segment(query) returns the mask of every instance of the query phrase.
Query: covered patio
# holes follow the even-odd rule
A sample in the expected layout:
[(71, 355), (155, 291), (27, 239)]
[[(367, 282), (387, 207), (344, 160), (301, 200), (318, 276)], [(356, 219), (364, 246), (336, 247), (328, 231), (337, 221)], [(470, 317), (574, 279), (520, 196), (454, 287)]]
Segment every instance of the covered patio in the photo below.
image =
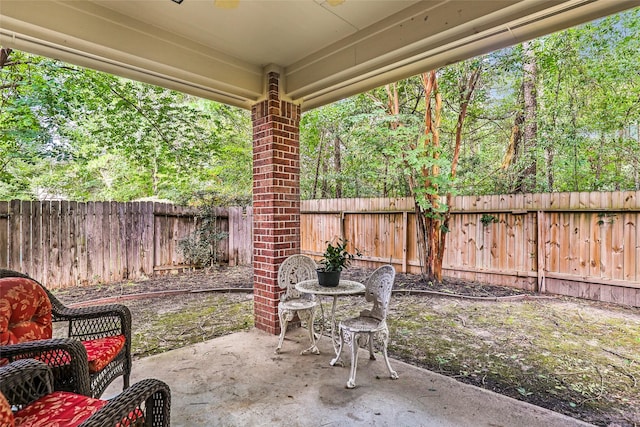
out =
[[(366, 351), (360, 352), (358, 388), (349, 390), (344, 388), (350, 367), (330, 367), (328, 361), (333, 351), (330, 339), (321, 338), (318, 344), (322, 354), (301, 356), (298, 350), (309, 341), (303, 329), (288, 333), (283, 353), (276, 355), (273, 351), (275, 338), (254, 329), (248, 332), (241, 332), (135, 361), (133, 368), (132, 382), (151, 377), (159, 378), (170, 385), (172, 394), (171, 426), (352, 426), (408, 426), (441, 427), (478, 426), (576, 427), (591, 425), (564, 415), (480, 388), (464, 384), (450, 378), (392, 359), (393, 366), (401, 377), (395, 381), (389, 379), (383, 360), (369, 361)], [(121, 381), (115, 381), (103, 396), (108, 397), (120, 393)]]
[(289, 256), (300, 252), (300, 181), (299, 123), (302, 112), (400, 79), (640, 5), (640, 0), (494, 0), (472, 1), (450, 0), (308, 0), (282, 1), (228, 0), (34, 1), (4, 0), (0, 8), (0, 43), (3, 48), (16, 48), (251, 110), (253, 126), (253, 244), (255, 327), (273, 335), (280, 332), (277, 310), (280, 291), (276, 283), (278, 266)]
[[(132, 383), (144, 377), (156, 377), (169, 383), (173, 393), (172, 420), (174, 425), (423, 425), (427, 426), (492, 425), (561, 426), (584, 425), (576, 420), (442, 377), (396, 361), (401, 381), (387, 381), (381, 362), (360, 362), (359, 389), (344, 390), (347, 370), (328, 366), (329, 340), (321, 340), (322, 357), (301, 356), (293, 350), (277, 356), (272, 353), (280, 328), (277, 312), (280, 291), (276, 282), (278, 267), (287, 257), (300, 252), (299, 123), (302, 112), (393, 81), (640, 5), (640, 0), (558, 0), (416, 1), (310, 0), (288, 1), (224, 0), (39, 1), (3, 0), (0, 6), (0, 43), (3, 48), (20, 49), (251, 110), (253, 126), (253, 225), (254, 315), (256, 330), (217, 339), (134, 362)], [(121, 386), (117, 381), (110, 390), (114, 395)]]

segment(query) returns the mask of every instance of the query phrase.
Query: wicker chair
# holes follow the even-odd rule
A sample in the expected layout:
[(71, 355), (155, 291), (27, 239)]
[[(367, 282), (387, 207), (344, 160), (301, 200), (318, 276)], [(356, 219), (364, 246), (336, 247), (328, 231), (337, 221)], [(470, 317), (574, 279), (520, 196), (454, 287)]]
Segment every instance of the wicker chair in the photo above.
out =
[[(128, 388), (131, 369), (131, 313), (125, 305), (115, 304), (83, 308), (67, 308), (54, 295), (38, 282), (24, 274), (9, 270), (0, 269), (0, 332), (0, 365), (20, 359), (34, 358), (44, 362), (52, 368), (56, 389), (74, 392), (98, 398), (113, 380), (119, 376), (123, 376), (123, 389)], [(34, 307), (20, 313), (16, 313), (14, 301), (9, 300), (9, 289), (34, 299)], [(52, 339), (52, 322), (67, 322), (65, 326), (67, 337)], [(14, 319), (21, 315), (23, 319)]]
[(32, 359), (25, 359), (0, 367), (0, 426), (10, 426), (59, 425), (89, 427), (132, 426), (170, 426), (170, 389), (164, 382), (154, 379), (146, 379), (136, 383), (117, 396), (107, 401), (73, 393), (54, 390), (52, 370), (45, 364)]
[(339, 349), (336, 358), (331, 361), (331, 365), (338, 364), (345, 344), (350, 349), (351, 357), (350, 375), (346, 387), (354, 389), (357, 366), (358, 350), (360, 345), (368, 344), (370, 359), (375, 360), (373, 348), (373, 341), (378, 338), (381, 342), (384, 359), (391, 378), (396, 380), (399, 374), (391, 368), (387, 353), (387, 348), (389, 333), (386, 319), (395, 276), (395, 269), (390, 265), (385, 265), (375, 270), (365, 283), (365, 299), (374, 304), (371, 310), (367, 309), (363, 310), (358, 317), (342, 320), (339, 325), (340, 337)]
[(307, 256), (303, 255), (294, 255), (289, 257), (280, 265), (277, 278), (279, 287), (285, 291), (280, 297), (280, 301), (278, 305), (278, 312), (281, 330), (278, 345), (275, 352), (280, 354), (288, 324), (294, 317), (296, 313), (303, 322), (306, 322), (311, 346), (307, 349), (302, 351), (301, 354), (313, 353), (314, 354), (320, 354), (315, 342), (315, 334), (313, 328), (314, 317), (318, 302), (315, 296), (301, 293), (295, 289), (295, 285), (299, 282), (312, 279), (316, 277), (316, 264), (314, 260)]

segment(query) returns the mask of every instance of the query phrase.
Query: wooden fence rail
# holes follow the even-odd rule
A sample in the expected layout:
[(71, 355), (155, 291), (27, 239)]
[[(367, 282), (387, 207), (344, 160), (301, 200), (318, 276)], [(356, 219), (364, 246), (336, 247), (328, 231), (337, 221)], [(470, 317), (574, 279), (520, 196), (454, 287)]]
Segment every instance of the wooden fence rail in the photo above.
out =
[[(598, 192), (479, 196), (458, 196), (454, 200), (443, 266), (446, 276), (551, 293), (640, 306), (640, 192)], [(356, 264), (372, 268), (391, 262), (399, 271), (419, 273), (413, 198), (390, 199), (332, 199), (303, 201), (301, 220), (302, 252), (315, 256), (321, 255), (328, 240), (345, 237), (365, 255)]]
[[(193, 209), (173, 205), (148, 202), (117, 203), (113, 202), (95, 202), (83, 203), (63, 201), (32, 202), (15, 200), (10, 202), (0, 202), (0, 267), (26, 272), (50, 288), (56, 288), (91, 283), (105, 283), (128, 279), (138, 279), (151, 276), (159, 272), (189, 267), (178, 249), (178, 242), (194, 230), (197, 222)], [(250, 264), (252, 257), (251, 220), (252, 208), (230, 208), (217, 210), (220, 230), (228, 232), (228, 237), (222, 241), (217, 248), (220, 260), (235, 264)]]

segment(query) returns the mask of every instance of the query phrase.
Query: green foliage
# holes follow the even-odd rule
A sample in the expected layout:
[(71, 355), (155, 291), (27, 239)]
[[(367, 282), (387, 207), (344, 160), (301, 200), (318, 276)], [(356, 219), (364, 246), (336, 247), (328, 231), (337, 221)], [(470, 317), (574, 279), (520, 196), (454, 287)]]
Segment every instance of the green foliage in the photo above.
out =
[(183, 94), (93, 71), (13, 50), (8, 63), (0, 70), (2, 80), (0, 122), (0, 199), (25, 198), (38, 198), (44, 195), (65, 197), (76, 200), (111, 200), (126, 201), (146, 197), (174, 200), (191, 197), (197, 191), (214, 191), (247, 195), (251, 190), (251, 145), (249, 116), (246, 111), (194, 98)]
[[(408, 196), (407, 176), (423, 167), (439, 167), (444, 173), (433, 186), (441, 194), (492, 194), (514, 192), (521, 171), (531, 164), (537, 164), (537, 174), (527, 178), (525, 187), (540, 191), (599, 191), (640, 189), (640, 75), (636, 72), (640, 59), (640, 9), (636, 8), (587, 24), (540, 38), (532, 44), (537, 62), (537, 137), (535, 146), (525, 152), (507, 168), (501, 167), (508, 146), (516, 115), (522, 108), (520, 93), (523, 80), (523, 48), (518, 45), (438, 69), (438, 80), (443, 102), (438, 159), (434, 162), (432, 154), (422, 157), (420, 148), (409, 149), (410, 143), (420, 144), (423, 140), (424, 101), (419, 79), (414, 77), (397, 83), (400, 96), (400, 116), (390, 116), (387, 112), (385, 88), (380, 88), (304, 114), (301, 132), (302, 172), (302, 198), (336, 197), (336, 183), (341, 180), (343, 197)], [(462, 136), (462, 143), (456, 181), (448, 180), (449, 166), (452, 158), (459, 102), (461, 77), (480, 62), (483, 66), (481, 78), (469, 108)], [(334, 171), (335, 163), (327, 144), (335, 134), (340, 138), (342, 149), (340, 174)], [(312, 190), (318, 164), (321, 183), (326, 182), (325, 192)], [(393, 130), (390, 124), (395, 121), (403, 124)], [(411, 166), (408, 170), (403, 164), (405, 158)], [(426, 212), (431, 207), (421, 201)]]
[(218, 245), (221, 241), (228, 237), (228, 233), (221, 230), (218, 220), (220, 209), (225, 207), (234, 206), (244, 206), (248, 205), (248, 200), (235, 197), (230, 197), (222, 194), (201, 192), (196, 194), (190, 202), (199, 210), (196, 216), (196, 229), (190, 234), (178, 242), (178, 247), (187, 262), (195, 265), (199, 267), (210, 266), (218, 263), (219, 252)]
[[(424, 151), (424, 93), (418, 76), (398, 82), (399, 114), (389, 115), (385, 88), (380, 88), (304, 113), (300, 126), (301, 198), (358, 197), (400, 197), (410, 195), (408, 178), (423, 168), (437, 167), (442, 172), (430, 185), (440, 194), (492, 194), (516, 191), (522, 171), (531, 164), (537, 165), (536, 174), (528, 177), (524, 187), (537, 191), (640, 190), (640, 74), (636, 71), (640, 58), (640, 12), (637, 8), (538, 39), (531, 43), (537, 67), (536, 143), (506, 167), (502, 166), (517, 115), (522, 111), (523, 47), (518, 45), (438, 69), (438, 82), (443, 101), (439, 147)], [(199, 191), (250, 197), (252, 185), (251, 126), (249, 112), (14, 50), (0, 72), (0, 200), (58, 197), (80, 200), (110, 200), (125, 201), (146, 197), (185, 201)], [(483, 70), (465, 121), (456, 180), (449, 179), (464, 75), (481, 64)], [(429, 206), (426, 189), (417, 191), (423, 209), (437, 216), (439, 207)]]
[(356, 256), (360, 257), (361, 253), (357, 248), (355, 249), (356, 253), (355, 254), (348, 252), (347, 247), (348, 241), (345, 239), (340, 239), (334, 244), (327, 242), (327, 247), (320, 262), (323, 271), (329, 272), (336, 271), (340, 271), (345, 268), (347, 268)]
[(498, 223), (498, 218), (493, 215), (487, 214), (483, 214), (480, 220), (481, 222), (485, 227), (493, 223)]

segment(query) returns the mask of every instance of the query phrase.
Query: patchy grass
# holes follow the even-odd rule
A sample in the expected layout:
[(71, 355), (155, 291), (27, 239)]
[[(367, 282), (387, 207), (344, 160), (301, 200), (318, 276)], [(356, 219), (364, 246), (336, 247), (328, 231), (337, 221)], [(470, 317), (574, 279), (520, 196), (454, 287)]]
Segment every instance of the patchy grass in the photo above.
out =
[(132, 352), (134, 357), (143, 357), (211, 339), (228, 334), (253, 327), (253, 301), (243, 294), (201, 294), (199, 295), (187, 295), (171, 298), (172, 304), (163, 303), (161, 307), (157, 306), (155, 299), (149, 300), (134, 301), (128, 304), (135, 313), (133, 320)]
[(573, 300), (540, 300), (513, 302), (486, 302), (397, 296), (392, 305), (389, 321), (392, 337), (389, 353), (410, 363), (483, 387), (600, 425), (610, 424), (634, 426), (640, 424), (640, 398), (638, 384), (640, 377), (640, 317), (637, 310), (618, 308), (600, 309), (592, 307), (590, 303)]

